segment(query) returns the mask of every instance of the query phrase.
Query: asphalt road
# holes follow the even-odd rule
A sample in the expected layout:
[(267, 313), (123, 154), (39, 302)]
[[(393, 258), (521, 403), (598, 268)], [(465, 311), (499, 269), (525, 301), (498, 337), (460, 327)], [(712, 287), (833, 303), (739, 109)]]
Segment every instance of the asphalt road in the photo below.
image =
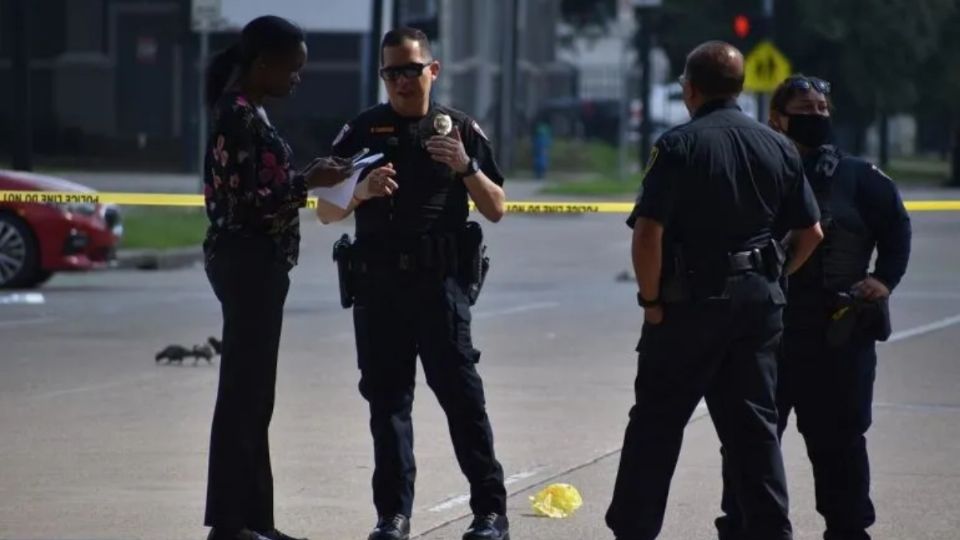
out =
[[(0, 539), (185, 539), (206, 537), (202, 522), (209, 427), (216, 387), (216, 364), (155, 365), (153, 354), (170, 343), (196, 344), (219, 332), (219, 309), (200, 267), (164, 272), (116, 271), (55, 277), (36, 297), (0, 293)], [(475, 332), (499, 456), (508, 474), (514, 539), (609, 539), (601, 518), (609, 500), (632, 391), (641, 316), (633, 301), (634, 285), (614, 278), (628, 267), (629, 234), (619, 215), (511, 217), (487, 231), (495, 267), (475, 312)], [(869, 435), (878, 521), (872, 532), (876, 540), (955, 540), (960, 536), (960, 355), (959, 214), (914, 214), (915, 252), (911, 267), (893, 302), (895, 337), (880, 348), (874, 425)], [(330, 540), (363, 539), (375, 520), (369, 489), (372, 455), (365, 404), (355, 389), (358, 380), (350, 314), (339, 308), (329, 247), (347, 226), (322, 227), (309, 219), (304, 223), (303, 261), (294, 272), (287, 306), (272, 437), (278, 525), (288, 531)], [(421, 378), (414, 412), (419, 470), (414, 529), (425, 540), (458, 539), (465, 525), (467, 486), (457, 468), (441, 411)], [(720, 492), (718, 441), (704, 409), (689, 424), (661, 539), (712, 539)], [(797, 539), (818, 539), (822, 525), (814, 510), (811, 477), (800, 439), (791, 427), (785, 442)], [(569, 482), (581, 489), (586, 504), (574, 517), (560, 521), (533, 517), (527, 497), (549, 482)]]

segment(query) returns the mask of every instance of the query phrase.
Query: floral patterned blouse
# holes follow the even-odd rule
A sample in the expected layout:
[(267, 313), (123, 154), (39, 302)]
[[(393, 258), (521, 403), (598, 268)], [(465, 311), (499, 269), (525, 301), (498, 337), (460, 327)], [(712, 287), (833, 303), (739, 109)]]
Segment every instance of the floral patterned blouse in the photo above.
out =
[(291, 269), (297, 263), (300, 238), (298, 209), (306, 205), (307, 193), (305, 178), (291, 169), (292, 150), (262, 113), (240, 93), (228, 92), (221, 97), (212, 113), (212, 127), (205, 158), (204, 189), (206, 211), (210, 222), (204, 247), (207, 263), (216, 256), (217, 239), (223, 235), (265, 235), (276, 241), (278, 258)]

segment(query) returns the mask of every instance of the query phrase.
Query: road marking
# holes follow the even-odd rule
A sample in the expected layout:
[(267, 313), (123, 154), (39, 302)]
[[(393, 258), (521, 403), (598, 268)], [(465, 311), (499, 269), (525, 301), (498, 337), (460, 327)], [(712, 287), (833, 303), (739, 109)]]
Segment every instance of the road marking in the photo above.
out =
[[(426, 511), (435, 513), (440, 512), (454, 508), (469, 502), (470, 495), (466, 494), (449, 498), (430, 508)], [(518, 473), (511, 475), (505, 479), (504, 485), (509, 486), (525, 479), (533, 477), (546, 468), (544, 466), (526, 471), (522, 471)], [(584, 464), (581, 464), (549, 478), (540, 483), (545, 483), (575, 471), (588, 465), (620, 452), (620, 448), (619, 449), (604, 453), (605, 454)], [(702, 399), (688, 423), (692, 423), (708, 415), (707, 407), (705, 403)], [(421, 534), (421, 536), (445, 525), (442, 524), (432, 529)], [(530, 485), (522, 490), (529, 489)], [(510, 496), (517, 494), (511, 493)]]
[(339, 332), (325, 336), (321, 336), (311, 341), (316, 342), (337, 342), (342, 341), (353, 340), (354, 336), (355, 336), (354, 332), (345, 332)]
[(124, 387), (149, 381), (158, 377), (158, 373), (153, 372), (141, 376), (92, 385), (70, 388), (61, 390), (35, 394), (30, 397), (33, 399), (44, 399), (85, 392), (105, 390), (117, 387)]
[(551, 308), (559, 306), (560, 302), (538, 302), (534, 303), (523, 304), (507, 308), (492, 310), (485, 310), (473, 314), (473, 319), (482, 319), (505, 315), (510, 315)]
[(37, 305), (41, 305), (45, 303), (45, 296), (41, 293), (9, 293), (0, 295), (0, 304), (16, 304)]
[[(428, 512), (441, 512), (459, 506), (468, 502), (471, 496), (466, 494), (449, 498), (434, 506), (428, 509)], [(544, 469), (544, 467), (538, 467), (533, 469), (516, 473), (505, 478), (504, 485), (508, 486), (520, 481), (534, 476)]]
[(925, 412), (960, 412), (960, 405), (926, 404), (892, 403), (884, 402), (875, 402), (872, 407), (877, 408)]
[(891, 343), (940, 330), (956, 324), (960, 323), (960, 313), (953, 316), (938, 320), (931, 323), (894, 333), (889, 337), (886, 343)]
[(459, 506), (469, 501), (470, 495), (460, 495), (448, 499), (428, 509), (428, 512), (439, 512)]
[(955, 300), (960, 299), (960, 293), (950, 292), (922, 291), (897, 291), (895, 297), (898, 299), (922, 299), (945, 300)]
[(59, 319), (52, 317), (36, 317), (38, 318), (23, 319), (19, 320), (7, 321), (0, 321), (0, 327), (14, 327), (27, 325), (34, 324), (39, 324), (54, 321)]

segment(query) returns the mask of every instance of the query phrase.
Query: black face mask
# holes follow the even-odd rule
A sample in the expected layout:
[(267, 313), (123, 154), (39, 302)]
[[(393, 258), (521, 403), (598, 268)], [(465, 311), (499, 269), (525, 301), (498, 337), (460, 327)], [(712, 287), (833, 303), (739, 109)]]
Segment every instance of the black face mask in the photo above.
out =
[(806, 147), (811, 148), (816, 148), (828, 142), (830, 138), (832, 125), (830, 117), (817, 114), (793, 114), (788, 116), (789, 120), (788, 129), (786, 133), (789, 138)]

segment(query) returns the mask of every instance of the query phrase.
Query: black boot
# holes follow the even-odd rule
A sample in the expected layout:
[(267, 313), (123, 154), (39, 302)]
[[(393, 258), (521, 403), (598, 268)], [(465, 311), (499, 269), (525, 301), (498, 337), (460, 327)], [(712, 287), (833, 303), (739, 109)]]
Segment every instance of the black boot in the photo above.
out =
[(409, 540), (410, 526), (409, 518), (401, 514), (397, 514), (390, 517), (381, 517), (373, 531), (368, 535), (368, 540)]
[(472, 523), (463, 536), (463, 540), (509, 540), (509, 523), (506, 516), (494, 513), (484, 515), (476, 515)]
[(268, 540), (309, 540), (305, 538), (295, 538), (283, 533), (276, 529), (272, 529), (274, 530), (263, 532), (259, 532), (260, 535), (264, 537)]
[(207, 540), (269, 540), (269, 539), (253, 531), (247, 529), (233, 530), (227, 530), (220, 528), (211, 528)]

